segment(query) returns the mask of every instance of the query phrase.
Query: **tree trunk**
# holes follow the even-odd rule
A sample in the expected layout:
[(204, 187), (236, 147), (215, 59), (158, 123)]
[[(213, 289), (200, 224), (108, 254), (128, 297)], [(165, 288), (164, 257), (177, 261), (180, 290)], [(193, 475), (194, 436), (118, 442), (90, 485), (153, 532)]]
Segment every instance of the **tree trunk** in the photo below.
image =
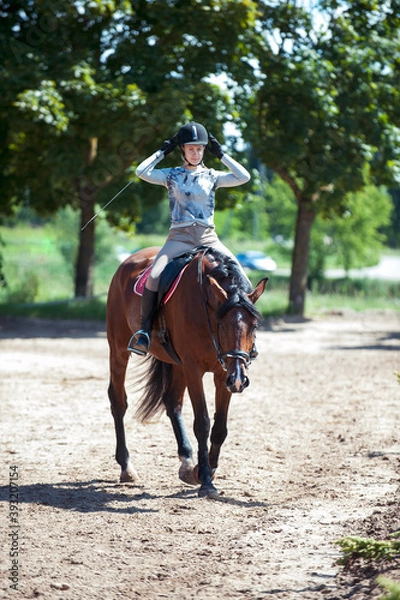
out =
[(315, 214), (310, 200), (300, 198), (298, 205), (298, 210), (296, 224), (294, 248), (293, 252), (291, 277), (290, 281), (289, 304), (289, 314), (304, 316), (305, 300), (307, 285), (307, 280), (311, 229), (315, 218)]
[(91, 198), (80, 196), (81, 218), (81, 227), (79, 239), (79, 245), (75, 273), (75, 297), (82, 297), (89, 298), (93, 297), (94, 289), (94, 264), (95, 242), (95, 226), (93, 220), (82, 232), (82, 229), (94, 215), (94, 197), (92, 193)]
[[(79, 239), (79, 245), (75, 273), (75, 297), (82, 297), (89, 298), (93, 297), (94, 289), (94, 268), (95, 246), (95, 224), (93, 220), (87, 227), (86, 224), (94, 216), (95, 202), (95, 194), (96, 188), (85, 176), (78, 178), (77, 185), (81, 214), (81, 223)], [(91, 165), (97, 156), (97, 138), (94, 137), (89, 139), (87, 154), (85, 164), (87, 166)]]

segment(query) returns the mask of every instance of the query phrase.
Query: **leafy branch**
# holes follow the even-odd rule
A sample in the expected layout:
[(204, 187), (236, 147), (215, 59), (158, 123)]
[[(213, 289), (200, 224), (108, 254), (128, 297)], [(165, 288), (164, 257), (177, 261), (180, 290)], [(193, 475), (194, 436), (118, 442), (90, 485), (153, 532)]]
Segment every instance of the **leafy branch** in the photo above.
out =
[[(357, 558), (362, 558), (372, 560), (390, 560), (400, 555), (400, 540), (395, 539), (387, 540), (377, 540), (368, 538), (354, 537), (344, 537), (335, 543), (340, 546), (344, 555), (342, 559), (339, 560), (339, 564), (347, 564), (351, 561)], [(398, 536), (400, 532), (396, 532), (393, 536)]]

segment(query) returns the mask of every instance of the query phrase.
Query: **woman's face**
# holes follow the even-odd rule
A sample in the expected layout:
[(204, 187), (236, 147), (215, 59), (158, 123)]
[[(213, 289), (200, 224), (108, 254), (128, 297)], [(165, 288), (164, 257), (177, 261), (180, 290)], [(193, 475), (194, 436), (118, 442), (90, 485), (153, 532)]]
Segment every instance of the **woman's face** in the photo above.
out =
[(200, 165), (202, 161), (204, 156), (205, 146), (201, 144), (188, 144), (183, 146), (183, 152), (186, 159), (188, 163), (195, 166)]

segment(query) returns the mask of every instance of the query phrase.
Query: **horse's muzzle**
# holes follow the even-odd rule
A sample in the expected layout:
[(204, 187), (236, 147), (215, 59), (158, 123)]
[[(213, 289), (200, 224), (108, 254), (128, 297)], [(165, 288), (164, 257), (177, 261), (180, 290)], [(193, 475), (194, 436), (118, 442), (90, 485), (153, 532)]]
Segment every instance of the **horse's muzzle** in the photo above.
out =
[(231, 368), (228, 369), (228, 375), (226, 381), (226, 385), (228, 389), (231, 393), (240, 393), (249, 386), (250, 381), (245, 372), (243, 361), (236, 359), (232, 364)]

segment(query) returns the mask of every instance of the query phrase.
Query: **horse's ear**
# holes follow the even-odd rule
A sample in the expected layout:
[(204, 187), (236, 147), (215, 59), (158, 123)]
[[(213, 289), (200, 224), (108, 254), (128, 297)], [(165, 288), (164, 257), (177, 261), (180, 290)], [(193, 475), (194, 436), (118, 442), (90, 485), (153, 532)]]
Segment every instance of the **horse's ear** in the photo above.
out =
[(209, 279), (210, 287), (216, 297), (221, 303), (226, 301), (228, 297), (227, 293), (226, 292), (213, 277), (209, 276), (208, 279)]
[(264, 292), (268, 281), (268, 278), (263, 278), (256, 286), (250, 294), (248, 294), (248, 297), (254, 305)]

